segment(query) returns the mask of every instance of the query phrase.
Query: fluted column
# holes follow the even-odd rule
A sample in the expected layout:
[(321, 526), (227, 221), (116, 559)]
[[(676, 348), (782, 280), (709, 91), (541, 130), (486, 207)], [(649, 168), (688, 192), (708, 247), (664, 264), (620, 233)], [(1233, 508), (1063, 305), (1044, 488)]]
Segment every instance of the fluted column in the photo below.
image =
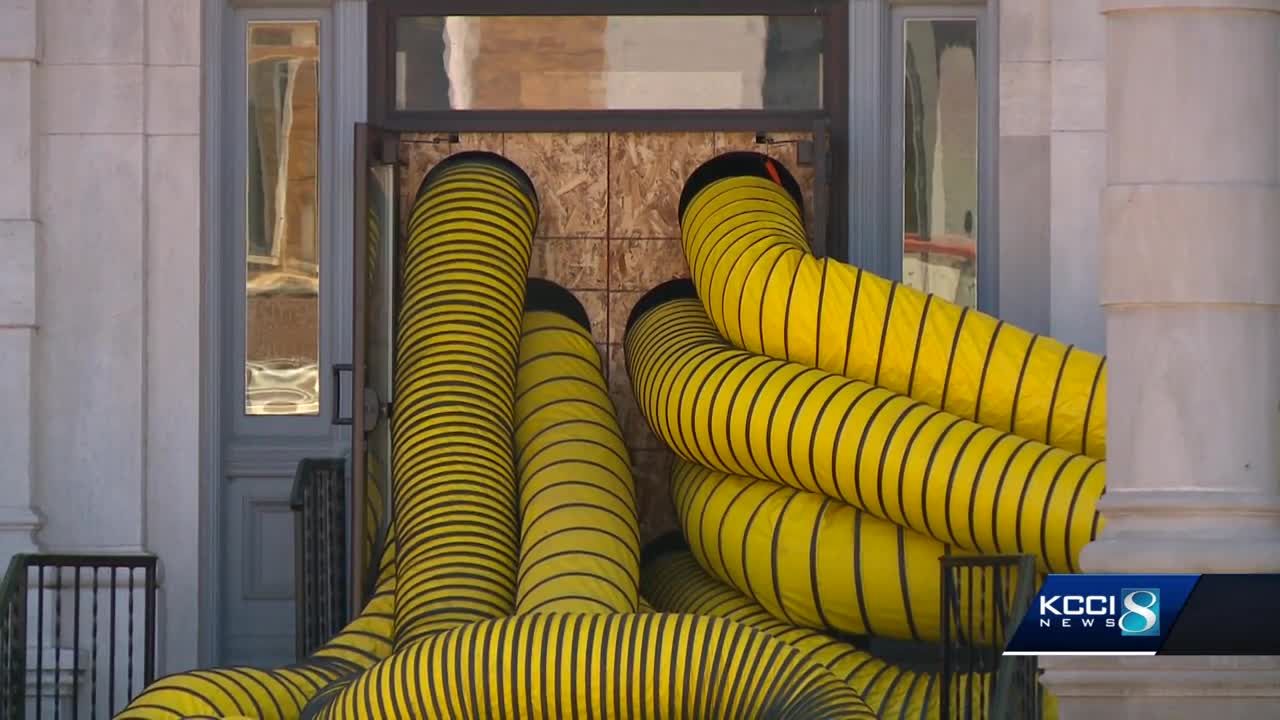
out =
[[(1280, 109), (1280, 0), (1100, 0), (1107, 32), (1107, 185), (1102, 197), (1101, 289), (1109, 358), (1108, 490), (1100, 506), (1108, 522), (1101, 538), (1083, 551), (1085, 572), (1280, 572)], [(1270, 658), (1046, 658), (1046, 683), (1061, 697), (1064, 718), (1280, 718), (1280, 661)]]

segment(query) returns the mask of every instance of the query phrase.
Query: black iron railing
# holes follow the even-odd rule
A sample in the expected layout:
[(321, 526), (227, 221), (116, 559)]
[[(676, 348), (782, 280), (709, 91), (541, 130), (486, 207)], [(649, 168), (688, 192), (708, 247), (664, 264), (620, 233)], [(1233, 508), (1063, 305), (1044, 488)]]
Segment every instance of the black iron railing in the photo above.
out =
[(1018, 556), (945, 557), (941, 559), (943, 667), (941, 689), (941, 717), (945, 720), (976, 720), (983, 717), (998, 720), (1035, 720), (1042, 717), (1042, 692), (1035, 656), (1003, 656), (1002, 651), (1010, 632), (1023, 616), (1035, 592), (1037, 578), (1034, 557)]
[(302, 459), (297, 468), (290, 500), (295, 519), (296, 625), (296, 649), (299, 658), (305, 657), (337, 633), (347, 623), (349, 598), (348, 577), (348, 517), (345, 463), (342, 459), (312, 459)]
[(13, 557), (0, 587), (0, 719), (43, 718), (109, 718), (155, 678), (157, 559), (149, 555), (83, 555), (21, 554)]

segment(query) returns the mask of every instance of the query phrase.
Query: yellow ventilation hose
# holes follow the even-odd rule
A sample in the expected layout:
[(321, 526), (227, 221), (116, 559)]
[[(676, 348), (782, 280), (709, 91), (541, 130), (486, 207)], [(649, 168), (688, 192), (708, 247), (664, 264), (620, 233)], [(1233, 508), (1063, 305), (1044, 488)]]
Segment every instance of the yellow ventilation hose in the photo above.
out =
[(515, 406), (516, 463), (520, 480), (521, 554), (517, 583), (516, 612), (586, 612), (627, 613), (636, 611), (639, 576), (639, 532), (629, 457), (604, 378), (600, 355), (590, 336), (587, 313), (569, 291), (546, 280), (530, 280), (520, 349)]
[[(823, 665), (857, 692), (880, 718), (939, 718), (941, 682), (938, 673), (918, 672), (899, 668), (849, 644), (816, 631), (791, 625), (776, 618), (751, 599), (709, 576), (689, 552), (679, 549), (677, 544), (664, 537), (648, 546), (642, 574), (644, 591), (661, 611), (698, 614), (730, 619), (774, 636), (799, 650), (804, 658)], [(986, 717), (987, 699), (991, 696), (990, 675), (957, 674), (952, 681), (957, 694), (964, 695), (971, 681), (978, 683), (972, 690), (978, 702), (974, 720)]]
[(722, 336), (739, 348), (802, 364), (885, 388), (962, 418), (1090, 457), (1105, 458), (1106, 378), (1104, 358), (1018, 328), (997, 319), (838, 262), (813, 256), (806, 241), (796, 182), (780, 164), (760, 154), (743, 152), (725, 154), (702, 165), (690, 176), (679, 202), (684, 250), (700, 298)]
[[(692, 552), (709, 573), (758, 601), (770, 614), (792, 625), (847, 633), (940, 642), (941, 589), (938, 558), (952, 551), (940, 542), (877, 518), (835, 500), (769, 482), (734, 476), (676, 459), (670, 482), (677, 515)], [(958, 590), (960, 617), (992, 618), (996, 602), (1011, 603), (1016, 577), (1003, 582), (1007, 597), (997, 598), (994, 573), (975, 571)], [(971, 642), (991, 643), (997, 627), (974, 627)]]
[(292, 720), (299, 717), (305, 705), (333, 682), (365, 669), (387, 656), (391, 650), (392, 621), (396, 571), (396, 545), (393, 528), (389, 532), (380, 561), (378, 587), (358, 617), (306, 660), (292, 666), (271, 670), (243, 667), (196, 670), (176, 674), (156, 680), (115, 716), (119, 720), (164, 720), (195, 717), (249, 717), (264, 720)]
[(435, 166), (423, 180), (408, 221), (408, 240), (402, 264), (402, 301), (396, 351), (396, 399), (392, 421), (393, 497), (401, 553), (395, 604), (395, 646), (457, 625), (511, 614), (515, 600), (515, 571), (518, 559), (517, 483), (512, 453), (512, 423), (517, 356), (531, 244), (538, 217), (536, 194), (523, 170), (492, 153), (469, 152), (453, 155)]
[(1105, 485), (1105, 463), (973, 423), (872, 385), (733, 348), (719, 336), (688, 281), (672, 281), (659, 286), (638, 301), (628, 322), (625, 340), (626, 359), (636, 403), (657, 435), (682, 459), (725, 472), (774, 481), (834, 498), (958, 548), (981, 553), (1025, 553), (1037, 556), (1042, 569), (1054, 572), (1074, 572), (1080, 549), (1095, 537), (1100, 520), (1095, 507)]
[(385, 507), (386, 499), (383, 493), (382, 483), (378, 480), (381, 476), (382, 468), (381, 461), (374, 452), (367, 452), (365, 468), (366, 488), (364, 521), (363, 560), (366, 570), (365, 581), (365, 592), (361, 599), (362, 603), (370, 596), (380, 579), (379, 568), (373, 566), (373, 558), (379, 557), (382, 545), (386, 543), (386, 534), (388, 530)]
[(553, 720), (594, 717), (615, 720), (701, 720), (770, 718), (774, 720), (869, 720), (876, 717), (855, 692), (819, 664), (804, 661), (799, 651), (767, 634), (724, 619), (674, 614), (538, 614), (473, 623), (435, 634), (405, 646), (346, 686), (317, 717), (331, 718), (412, 717), (445, 720)]

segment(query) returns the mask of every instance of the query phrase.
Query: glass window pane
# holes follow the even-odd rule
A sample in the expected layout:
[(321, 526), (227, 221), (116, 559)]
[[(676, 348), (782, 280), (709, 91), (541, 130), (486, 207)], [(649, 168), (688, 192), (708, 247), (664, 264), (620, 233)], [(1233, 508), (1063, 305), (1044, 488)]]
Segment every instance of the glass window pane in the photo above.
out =
[(973, 19), (907, 19), (904, 28), (904, 92), (903, 283), (955, 302), (972, 306), (977, 302), (978, 163), (979, 109), (977, 70), (977, 22)]
[(319, 54), (317, 21), (251, 23), (247, 30), (247, 61), (246, 294), (245, 413), (252, 415), (314, 415), (319, 413), (319, 221), (318, 206)]
[(820, 17), (718, 16), (438, 16), (401, 18), (397, 22), (395, 44), (396, 107), (401, 110), (700, 109), (817, 109), (821, 107), (822, 22)]

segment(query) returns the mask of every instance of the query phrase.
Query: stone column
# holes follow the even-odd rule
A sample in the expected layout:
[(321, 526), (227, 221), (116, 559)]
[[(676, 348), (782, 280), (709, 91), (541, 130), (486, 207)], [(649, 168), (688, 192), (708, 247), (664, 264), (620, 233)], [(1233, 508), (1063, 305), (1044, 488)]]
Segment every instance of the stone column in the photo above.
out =
[[(1081, 565), (1088, 572), (1280, 572), (1280, 188), (1280, 0), (1099, 0), (1107, 29), (1107, 185), (1102, 197), (1102, 294), (1110, 359), (1108, 490), (1100, 506), (1108, 522), (1099, 540), (1084, 549)], [(1280, 717), (1280, 658), (1045, 658), (1046, 684), (1059, 696), (1064, 720)]]
[(36, 94), (39, 62), (37, 0), (0, 0), (0, 96), (3, 109), (0, 113), (0, 576), (13, 553), (35, 551), (34, 533), (41, 521), (32, 506), (33, 456), (31, 427), (33, 421), (32, 358), (37, 326), (36, 303), (36, 257), (41, 228), (36, 219), (35, 194), (39, 131)]

